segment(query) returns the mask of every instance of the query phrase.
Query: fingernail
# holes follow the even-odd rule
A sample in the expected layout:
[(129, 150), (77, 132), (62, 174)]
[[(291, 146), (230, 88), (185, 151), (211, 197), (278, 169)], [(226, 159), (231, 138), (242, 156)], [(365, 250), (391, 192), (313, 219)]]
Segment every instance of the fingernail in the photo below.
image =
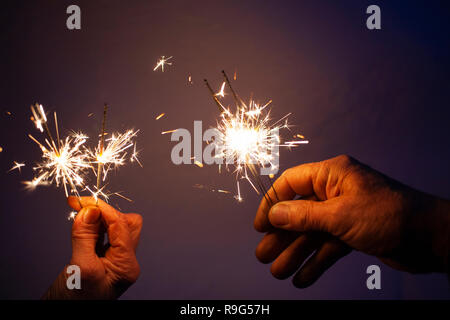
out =
[(274, 225), (278, 226), (282, 226), (288, 224), (289, 222), (289, 206), (281, 203), (274, 205), (270, 211), (269, 216), (270, 222)]
[(83, 221), (87, 224), (94, 224), (99, 221), (100, 216), (100, 212), (98, 208), (94, 207), (90, 207), (82, 209), (85, 210), (83, 216)]

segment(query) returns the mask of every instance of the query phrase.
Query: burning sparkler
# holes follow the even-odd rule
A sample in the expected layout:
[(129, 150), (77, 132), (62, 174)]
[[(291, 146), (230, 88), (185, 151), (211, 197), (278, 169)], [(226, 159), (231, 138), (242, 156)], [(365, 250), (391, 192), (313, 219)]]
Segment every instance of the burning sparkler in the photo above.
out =
[[(261, 177), (258, 173), (257, 168), (269, 167), (274, 171), (278, 170), (278, 165), (274, 159), (280, 155), (275, 151), (279, 147), (294, 147), (304, 143), (309, 143), (307, 140), (282, 142), (282, 138), (280, 135), (280, 130), (289, 128), (287, 120), (290, 114), (286, 115), (277, 121), (273, 123), (270, 117), (270, 110), (267, 110), (271, 100), (262, 105), (258, 104), (252, 98), (247, 105), (239, 97), (233, 89), (226, 74), (223, 70), (224, 81), (218, 93), (214, 93), (207, 81), (205, 82), (215, 102), (221, 111), (220, 119), (216, 128), (219, 134), (219, 140), (215, 141), (217, 148), (216, 157), (226, 159), (226, 165), (234, 162), (237, 184), (237, 194), (235, 197), (238, 201), (242, 201), (239, 180), (244, 179), (248, 181), (251, 186), (258, 194), (262, 193), (268, 202), (273, 203), (267, 194), (267, 189), (264, 184)], [(234, 98), (236, 105), (236, 112), (230, 112), (230, 108), (224, 106), (217, 97), (225, 97), (225, 84), (227, 84)], [(269, 181), (272, 186), (271, 179), (269, 176)], [(277, 197), (275, 189), (274, 191), (276, 197)]]
[[(103, 147), (101, 141), (93, 153), (90, 150), (90, 154), (95, 160), (92, 162), (97, 164), (99, 169), (96, 174), (98, 180), (97, 189), (100, 189), (100, 180), (104, 182), (109, 171), (125, 164), (127, 159), (127, 150), (135, 145), (133, 141), (139, 131), (129, 130), (124, 133), (118, 134), (114, 134), (109, 138), (104, 141), (108, 143)], [(135, 151), (131, 157), (132, 158), (137, 159), (137, 154)]]
[(55, 183), (57, 187), (62, 184), (64, 188), (67, 197), (69, 194), (68, 185), (70, 188), (70, 192), (79, 196), (77, 187), (83, 186), (83, 172), (91, 167), (90, 166), (87, 154), (83, 152), (82, 147), (88, 138), (81, 134), (76, 134), (69, 136), (64, 140), (60, 140), (56, 112), (54, 115), (56, 136), (57, 138), (55, 142), (47, 123), (47, 118), (42, 105), (30, 106), (33, 114), (33, 118), (36, 128), (46, 133), (47, 137), (45, 143), (41, 143), (31, 135), (28, 136), (38, 144), (42, 152), (43, 162), (37, 164), (34, 169), (38, 174), (33, 180), (25, 183), (29, 189), (33, 188), (41, 184), (47, 184)]
[[(72, 193), (79, 197), (79, 190), (88, 190), (95, 199), (101, 197), (107, 200), (109, 196), (103, 190), (105, 186), (99, 186), (105, 181), (109, 171), (124, 164), (129, 159), (131, 163), (135, 161), (142, 166), (137, 156), (136, 144), (133, 140), (139, 131), (129, 130), (122, 134), (112, 134), (109, 139), (105, 139), (105, 127), (107, 106), (105, 104), (102, 130), (98, 147), (92, 150), (85, 146), (88, 136), (80, 132), (73, 132), (64, 139), (60, 139), (56, 113), (54, 113), (56, 140), (55, 140), (49, 127), (46, 114), (42, 105), (37, 104), (31, 107), (33, 121), (37, 129), (46, 134), (45, 142), (41, 142), (30, 134), (29, 136), (40, 148), (42, 152), (42, 161), (33, 168), (37, 173), (33, 180), (23, 182), (28, 190), (33, 190), (40, 185), (54, 184), (58, 187), (63, 184), (66, 196)], [(88, 182), (85, 178), (90, 170), (94, 171), (97, 178), (97, 186), (89, 187)], [(127, 149), (135, 146), (130, 158), (127, 157)], [(12, 169), (19, 168), (24, 164), (16, 163)]]
[(166, 58), (165, 56), (161, 56), (160, 61), (159, 59), (153, 71), (155, 71), (159, 68), (161, 68), (161, 71), (164, 72), (164, 65), (172, 65), (172, 63), (167, 61), (169, 60), (173, 57), (171, 56)]

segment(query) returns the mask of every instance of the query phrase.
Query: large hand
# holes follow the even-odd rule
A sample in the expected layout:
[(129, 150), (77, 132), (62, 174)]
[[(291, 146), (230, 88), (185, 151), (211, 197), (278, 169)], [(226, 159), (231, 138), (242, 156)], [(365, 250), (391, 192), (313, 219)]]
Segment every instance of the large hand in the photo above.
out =
[[(445, 271), (449, 252), (450, 216), (450, 206), (448, 201), (435, 198), (407, 187), (383, 175), (347, 156), (341, 156), (321, 162), (301, 165), (287, 170), (274, 183), (275, 193), (272, 188), (268, 194), (275, 203), (276, 195), (280, 202), (270, 207), (265, 199), (262, 200), (255, 219), (255, 227), (259, 232), (267, 232), (255, 252), (259, 260), (266, 263), (274, 261), (271, 270), (276, 278), (286, 278), (298, 271), (293, 280), (295, 286), (304, 287), (311, 285), (318, 277), (352, 248), (379, 257), (382, 261), (395, 268), (412, 272)], [(296, 195), (302, 196), (301, 200), (293, 200)]]
[[(142, 225), (142, 217), (137, 214), (123, 214), (101, 200), (97, 201), (90, 197), (69, 197), (68, 202), (71, 207), (79, 212), (75, 219), (72, 229), (72, 256), (70, 264), (79, 266), (81, 270), (81, 290), (74, 289), (69, 291), (66, 287), (66, 281), (67, 275), (65, 269), (60, 275), (44, 297), (58, 299), (117, 299), (132, 284), (137, 280), (140, 270), (135, 254)], [(104, 244), (104, 234), (106, 230), (108, 238), (108, 243)]]

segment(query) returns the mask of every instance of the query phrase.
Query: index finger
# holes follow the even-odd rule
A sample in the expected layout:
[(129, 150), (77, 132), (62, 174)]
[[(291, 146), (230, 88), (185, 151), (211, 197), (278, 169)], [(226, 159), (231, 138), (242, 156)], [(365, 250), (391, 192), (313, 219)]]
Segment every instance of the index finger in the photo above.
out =
[[(288, 169), (275, 181), (265, 196), (261, 201), (255, 217), (254, 224), (255, 229), (260, 232), (268, 232), (272, 227), (269, 221), (268, 216), (271, 207), (275, 204), (282, 201), (292, 200), (297, 195), (306, 196), (310, 196), (314, 195), (313, 180), (317, 170), (317, 163), (311, 163), (307, 164), (304, 164)], [(270, 204), (266, 198), (266, 197), (270, 200)]]

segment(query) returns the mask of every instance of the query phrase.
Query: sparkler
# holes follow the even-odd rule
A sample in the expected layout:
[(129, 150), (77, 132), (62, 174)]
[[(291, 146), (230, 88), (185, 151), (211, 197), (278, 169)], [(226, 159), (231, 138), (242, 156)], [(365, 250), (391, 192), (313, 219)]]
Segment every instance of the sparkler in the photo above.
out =
[[(97, 201), (100, 196), (107, 201), (110, 195), (119, 195), (125, 199), (129, 199), (117, 193), (107, 194), (104, 190), (105, 186), (101, 186), (105, 181), (109, 171), (122, 165), (128, 160), (132, 162), (136, 161), (141, 167), (142, 165), (137, 156), (136, 144), (133, 140), (139, 131), (129, 130), (121, 134), (112, 134), (109, 139), (105, 139), (106, 115), (107, 105), (104, 106), (104, 113), (100, 138), (97, 148), (92, 150), (85, 146), (88, 136), (80, 132), (73, 132), (64, 139), (60, 139), (57, 116), (54, 112), (56, 140), (54, 139), (48, 124), (47, 116), (42, 105), (37, 104), (31, 107), (33, 121), (37, 129), (46, 135), (43, 143), (31, 135), (28, 136), (40, 147), (42, 154), (42, 161), (33, 168), (38, 174), (30, 181), (23, 181), (27, 190), (34, 190), (37, 186), (54, 184), (58, 187), (63, 185), (67, 197), (71, 192), (80, 198), (79, 188), (82, 191), (88, 191)], [(91, 169), (95, 174), (98, 183), (93, 187), (89, 187), (87, 176)], [(16, 162), (12, 169), (20, 169), (24, 165)], [(134, 146), (130, 159), (127, 156), (127, 150)]]
[(46, 133), (47, 137), (45, 143), (41, 143), (31, 135), (28, 136), (40, 147), (42, 154), (43, 162), (39, 163), (33, 169), (39, 174), (31, 181), (25, 183), (28, 189), (32, 189), (41, 184), (48, 184), (55, 183), (57, 187), (62, 184), (64, 188), (67, 197), (69, 194), (68, 186), (70, 186), (70, 191), (79, 196), (77, 188), (83, 185), (83, 172), (91, 167), (90, 166), (87, 155), (81, 150), (88, 137), (80, 134), (76, 134), (69, 136), (64, 140), (60, 140), (59, 131), (56, 113), (54, 113), (55, 129), (57, 140), (55, 141), (49, 128), (47, 122), (47, 118), (42, 105), (37, 104), (30, 107), (33, 115), (33, 120), (37, 129)]
[(172, 65), (172, 63), (167, 61), (174, 57), (172, 56), (166, 58), (165, 56), (161, 56), (160, 61), (159, 59), (153, 71), (155, 71), (159, 68), (161, 68), (161, 71), (164, 72), (164, 65)]
[[(270, 117), (270, 111), (267, 107), (271, 104), (271, 100), (263, 105), (258, 104), (252, 99), (246, 104), (237, 94), (234, 90), (225, 72), (222, 70), (224, 81), (219, 92), (215, 93), (205, 78), (205, 83), (210, 92), (213, 99), (221, 112), (220, 119), (216, 128), (219, 134), (219, 140), (214, 142), (218, 145), (216, 156), (227, 160), (226, 167), (230, 163), (234, 163), (237, 185), (237, 195), (234, 197), (239, 201), (243, 200), (241, 193), (239, 180), (245, 179), (258, 194), (262, 193), (270, 205), (273, 201), (268, 194), (267, 189), (256, 169), (264, 167), (269, 167), (272, 169), (278, 169), (277, 165), (274, 160), (280, 154), (273, 154), (272, 150), (276, 147), (294, 147), (304, 143), (309, 143), (305, 140), (299, 141), (291, 141), (283, 142), (279, 132), (280, 130), (289, 128), (287, 120), (290, 114), (286, 115), (277, 121), (273, 123)], [(225, 97), (225, 84), (228, 85), (234, 99), (236, 106), (235, 113), (231, 112), (229, 107), (225, 108), (217, 96)], [(278, 197), (271, 181), (273, 175), (268, 177), (272, 189), (276, 198)]]
[[(97, 170), (96, 174), (97, 178), (97, 190), (101, 190), (100, 184), (106, 180), (108, 172), (125, 164), (127, 159), (127, 150), (135, 145), (133, 141), (139, 131), (129, 130), (124, 133), (118, 134), (113, 134), (110, 138), (103, 140), (108, 143), (104, 147), (102, 141), (100, 141), (98, 146), (94, 152), (88, 151), (95, 160), (92, 162), (97, 164)], [(137, 160), (137, 153), (135, 150), (130, 159)]]

